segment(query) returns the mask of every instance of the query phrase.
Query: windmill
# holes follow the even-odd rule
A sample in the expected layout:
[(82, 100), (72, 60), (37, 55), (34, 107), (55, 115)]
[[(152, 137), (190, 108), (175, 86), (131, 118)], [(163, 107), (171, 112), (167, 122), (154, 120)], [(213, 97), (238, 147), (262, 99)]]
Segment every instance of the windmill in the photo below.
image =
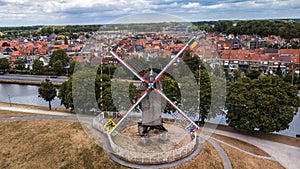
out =
[[(157, 94), (176, 110), (180, 115), (180, 117), (184, 118), (185, 120), (189, 122), (189, 126), (186, 127), (190, 128), (199, 129), (199, 127), (183, 110), (169, 99), (160, 89), (154, 87), (158, 82), (159, 84), (159, 80), (163, 75), (177, 60), (184, 52), (188, 47), (193, 48), (197, 47), (198, 46), (197, 42), (193, 36), (185, 45), (171, 60), (160, 72), (153, 77), (153, 79), (146, 78), (140, 75), (138, 71), (135, 70), (132, 66), (127, 63), (112, 50), (108, 52), (114, 57), (124, 66), (130, 71), (140, 80), (147, 86), (141, 95), (136, 101), (135, 103), (131, 105), (127, 111), (118, 119), (110, 130), (110, 133), (114, 132), (124, 121), (129, 114), (148, 96), (151, 92), (155, 92)], [(150, 121), (155, 119), (146, 119)]]
[[(195, 74), (189, 67), (182, 57), (189, 53), (189, 51), (198, 48), (200, 44), (196, 42), (196, 37), (186, 40), (192, 36), (188, 35), (183, 39), (188, 43), (179, 45), (176, 50), (171, 51), (168, 46), (161, 44), (161, 50), (168, 50), (173, 52), (163, 57), (151, 57), (147, 62), (141, 50), (137, 53), (127, 53), (123, 56), (118, 50), (118, 46), (122, 46), (126, 42), (117, 41), (122, 39), (104, 34), (99, 41), (98, 46), (101, 45), (102, 49), (100, 55), (100, 72), (98, 67), (96, 73), (100, 73), (100, 82), (99, 99), (94, 101), (94, 97), (92, 98), (94, 103), (98, 103), (100, 110), (93, 119), (92, 128), (101, 132), (97, 132), (102, 140), (103, 146), (108, 147), (107, 151), (116, 157), (137, 164), (160, 164), (173, 162), (184, 158), (201, 149), (201, 139), (196, 132), (199, 127), (194, 121), (198, 121), (199, 113), (195, 110), (200, 108), (200, 104), (197, 100), (200, 96), (200, 89), (197, 90), (197, 85), (200, 87), (200, 72), (199, 72), (198, 84), (196, 83)], [(102, 71), (109, 72), (109, 67), (103, 64), (106, 58), (120, 62), (108, 80), (102, 76)], [(154, 103), (159, 99), (164, 101), (159, 108), (159, 103)], [(170, 37), (177, 37), (177, 34), (169, 34)], [(127, 38), (133, 35), (125, 35), (121, 38)], [(162, 85), (167, 85), (172, 84), (169, 86), (164, 86), (162, 91)], [(150, 105), (146, 102), (150, 99)], [(141, 89), (138, 93), (136, 89)], [(146, 140), (145, 145), (142, 140)], [(201, 40), (201, 46), (204, 46)], [(141, 41), (144, 37), (139, 38)], [(163, 42), (167, 43), (168, 39)], [(187, 69), (183, 68), (185, 65)]]

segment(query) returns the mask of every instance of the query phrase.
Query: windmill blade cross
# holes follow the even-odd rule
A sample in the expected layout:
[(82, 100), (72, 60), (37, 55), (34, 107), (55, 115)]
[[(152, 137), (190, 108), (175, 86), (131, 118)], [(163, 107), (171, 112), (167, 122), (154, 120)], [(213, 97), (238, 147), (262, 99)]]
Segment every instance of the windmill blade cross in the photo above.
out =
[(168, 102), (168, 104), (169, 104), (174, 108), (185, 118), (190, 122), (198, 129), (200, 128), (193, 120), (189, 118), (183, 110), (182, 110), (175, 104), (161, 91), (155, 88), (153, 88), (154, 91), (160, 95), (161, 95), (162, 98)]
[(121, 63), (128, 69), (137, 77), (142, 81), (148, 84), (149, 82), (144, 78), (138, 74), (138, 71), (137, 73), (135, 69), (134, 69), (121, 58), (113, 51), (110, 51), (110, 54), (113, 56)]
[(195, 38), (196, 37), (192, 37), (186, 44), (176, 55), (161, 71), (155, 78), (155, 81), (154, 79), (153, 84), (155, 84), (167, 70), (168, 69), (171, 67), (178, 58), (190, 44)]
[(199, 129), (199, 126), (192, 120), (175, 104), (161, 91), (153, 87), (154, 85), (167, 70), (168, 69), (171, 67), (178, 58), (191, 43), (192, 42), (194, 41), (195, 37), (192, 37), (186, 44), (176, 55), (161, 71), (155, 78), (153, 82), (149, 83), (149, 81), (145, 79), (145, 78), (138, 74), (138, 72), (134, 69), (121, 58), (113, 51), (110, 51), (110, 54), (114, 57), (122, 64), (128, 69), (137, 77), (142, 81), (146, 83), (147, 85), (151, 86), (146, 89), (142, 95), (127, 111), (120, 119), (116, 124), (116, 126), (112, 129), (110, 133), (112, 133), (115, 129), (119, 127), (119, 126), (124, 120), (140, 102), (147, 96), (149, 91), (152, 90), (153, 90), (162, 96), (163, 100), (164, 99), (173, 107), (184, 117), (189, 121), (198, 129)]
[(112, 129), (110, 133), (112, 133), (115, 129), (119, 127), (119, 126), (123, 121), (132, 111), (147, 95), (150, 90), (150, 88), (147, 88), (144, 92), (140, 98), (138, 98), (138, 99), (127, 111), (120, 119), (116, 124), (115, 128), (113, 130)]

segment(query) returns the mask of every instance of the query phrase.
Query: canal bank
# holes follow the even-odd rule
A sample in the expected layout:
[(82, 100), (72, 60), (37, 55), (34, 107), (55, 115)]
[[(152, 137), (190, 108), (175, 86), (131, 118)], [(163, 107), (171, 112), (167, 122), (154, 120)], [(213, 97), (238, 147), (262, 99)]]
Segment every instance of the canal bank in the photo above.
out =
[[(0, 83), (13, 84), (25, 85), (29, 85), (40, 86), (42, 82), (25, 81), (18, 80), (0, 80)], [(58, 83), (52, 82), (54, 86), (58, 87), (61, 86), (62, 83)]]
[(16, 84), (27, 85), (41, 85), (42, 82), (46, 80), (44, 79), (49, 79), (55, 86), (59, 86), (64, 82), (68, 80), (70, 78), (63, 76), (51, 76), (33, 75), (29, 75), (11, 74), (0, 75), (0, 83)]

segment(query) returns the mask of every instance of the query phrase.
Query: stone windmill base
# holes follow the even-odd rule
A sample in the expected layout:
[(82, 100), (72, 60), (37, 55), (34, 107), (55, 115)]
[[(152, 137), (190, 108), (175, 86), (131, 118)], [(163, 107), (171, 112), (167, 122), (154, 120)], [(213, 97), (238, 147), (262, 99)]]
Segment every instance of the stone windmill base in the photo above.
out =
[(138, 124), (129, 120), (125, 121), (123, 126), (120, 126), (120, 128), (112, 133), (110, 133), (103, 127), (108, 119), (103, 116), (99, 115), (93, 121), (93, 127), (107, 135), (111, 151), (119, 158), (127, 161), (132, 163), (145, 164), (160, 164), (173, 162), (188, 156), (194, 151), (197, 146), (197, 137), (196, 133), (191, 134), (186, 128), (185, 124), (180, 123), (180, 122), (173, 119), (164, 119), (166, 128), (168, 128), (167, 137), (163, 136), (159, 131), (153, 130), (148, 134), (147, 139), (147, 143), (141, 144), (145, 138), (141, 138), (138, 132)]

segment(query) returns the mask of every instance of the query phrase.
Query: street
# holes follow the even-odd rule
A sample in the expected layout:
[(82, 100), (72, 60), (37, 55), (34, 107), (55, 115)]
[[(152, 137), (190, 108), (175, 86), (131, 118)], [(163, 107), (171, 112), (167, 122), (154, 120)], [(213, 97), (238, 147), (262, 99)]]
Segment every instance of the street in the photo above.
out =
[(66, 77), (47, 76), (37, 75), (27, 75), (11, 74), (7, 74), (3, 75), (0, 75), (0, 81), (2, 80), (7, 81), (11, 81), (28, 82), (42, 82), (47, 78), (48, 78), (54, 83), (63, 83), (63, 82), (68, 80), (68, 78)]

